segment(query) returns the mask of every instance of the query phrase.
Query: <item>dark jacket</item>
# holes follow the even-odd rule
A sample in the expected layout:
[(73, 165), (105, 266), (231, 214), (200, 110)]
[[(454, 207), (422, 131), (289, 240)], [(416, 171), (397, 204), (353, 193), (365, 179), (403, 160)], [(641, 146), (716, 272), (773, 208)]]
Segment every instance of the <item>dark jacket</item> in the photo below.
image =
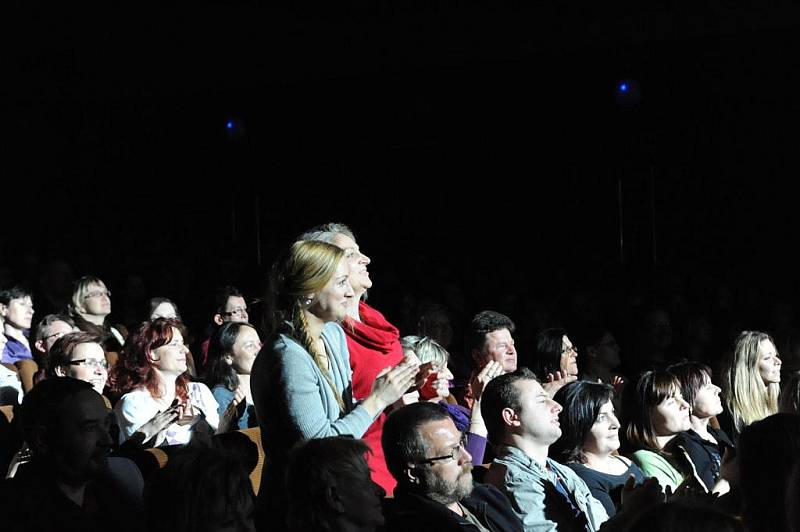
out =
[[(721, 459), (727, 446), (734, 450), (734, 445), (724, 430), (708, 427), (709, 433), (717, 440), (718, 444), (713, 443), (702, 438), (694, 430), (689, 430), (676, 436), (669, 444), (682, 447), (690, 459), (699, 477), (710, 492), (719, 478)], [(685, 476), (692, 476), (691, 468), (688, 464), (680, 463), (681, 468)]]
[[(384, 504), (384, 513), (386, 520), (386, 530), (393, 532), (446, 532), (477, 531), (476, 527), (441, 504), (398, 486), (394, 491), (394, 499), (385, 499)], [(494, 486), (476, 484), (471, 494), (460, 501), (461, 505), (465, 507), (487, 528), (495, 532), (523, 531), (522, 523), (513, 510), (507, 498)]]

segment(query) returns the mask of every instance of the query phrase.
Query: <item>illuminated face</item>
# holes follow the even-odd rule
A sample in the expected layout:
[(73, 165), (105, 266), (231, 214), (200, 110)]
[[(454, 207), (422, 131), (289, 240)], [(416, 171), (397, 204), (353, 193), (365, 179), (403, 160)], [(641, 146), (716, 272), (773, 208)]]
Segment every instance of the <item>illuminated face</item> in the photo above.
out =
[(89, 285), (83, 300), (83, 313), (85, 314), (104, 317), (110, 314), (111, 310), (110, 292), (103, 283), (95, 283)]
[(237, 321), (248, 322), (249, 318), (246, 302), (242, 296), (229, 296), (224, 307), (220, 313), (221, 321), (222, 323), (226, 322)]
[(690, 417), (689, 419), (690, 408), (688, 404), (683, 398), (679, 390), (665, 399), (652, 410), (652, 422), (657, 436), (671, 436), (690, 429)]
[(107, 381), (108, 376), (107, 363), (103, 348), (98, 343), (88, 342), (79, 344), (73, 349), (71, 357), (72, 363), (64, 366), (56, 370), (57, 374), (89, 382), (98, 393), (102, 393)]
[(765, 385), (776, 383), (780, 383), (780, 371), (782, 364), (774, 345), (769, 339), (764, 339), (759, 343), (758, 354), (758, 371)]
[(513, 385), (520, 391), (520, 406), (518, 415), (523, 434), (532, 440), (544, 445), (552, 445), (562, 434), (558, 417), (562, 407), (548, 395), (536, 380), (517, 380)]
[(168, 302), (162, 302), (151, 312), (150, 319), (153, 320), (159, 318), (168, 318), (173, 319), (177, 318), (177, 313), (174, 306)]
[(560, 363), (560, 369), (563, 374), (577, 376), (578, 372), (577, 360), (578, 354), (576, 349), (568, 337), (565, 334), (562, 338), (562, 347)]
[(442, 504), (450, 504), (461, 499), (470, 494), (473, 488), (472, 465), (472, 457), (463, 446), (462, 435), (455, 426), (451, 418), (429, 422), (424, 424), (418, 429), (428, 451), (426, 458), (436, 458), (434, 462), (415, 466), (421, 482), (420, 488), (424, 494), (433, 500)]
[(696, 394), (692, 408), (692, 415), (698, 418), (703, 419), (718, 415), (722, 413), (723, 409), (720, 397), (721, 388), (713, 384), (708, 374), (704, 374), (704, 384)]
[(153, 367), (163, 373), (171, 375), (177, 376), (183, 373), (187, 370), (187, 357), (188, 349), (184, 344), (184, 340), (181, 333), (177, 328), (172, 327), (172, 338), (170, 342), (153, 350), (151, 354), (151, 363)]
[(345, 258), (347, 259), (350, 269), (350, 282), (353, 289), (356, 294), (362, 294), (367, 290), (372, 287), (372, 282), (367, 267), (371, 262), (370, 258), (361, 252), (357, 243), (350, 237), (341, 233), (337, 233), (332, 240), (332, 243), (345, 251)]
[(339, 263), (333, 276), (321, 291), (312, 298), (312, 303), (308, 306), (308, 311), (324, 322), (339, 322), (343, 321), (347, 314), (347, 309), (354, 296), (354, 292), (349, 281), (349, 266), (346, 258), (342, 258)]
[(17, 329), (30, 329), (34, 311), (32, 300), (30, 296), (23, 296), (25, 297), (11, 299), (7, 305), (0, 304), (0, 313), (3, 316), (5, 323)]
[(237, 374), (249, 375), (256, 357), (261, 348), (262, 344), (256, 330), (248, 326), (241, 326), (233, 346), (232, 361), (231, 365)]
[(517, 353), (515, 347), (515, 343), (508, 329), (503, 328), (485, 335), (485, 341), (482, 353), (484, 362), (491, 360), (499, 362), (503, 367), (505, 373), (509, 373), (517, 370)]
[(619, 449), (620, 445), (619, 434), (619, 429), (620, 425), (614, 411), (613, 402), (609, 401), (602, 406), (594, 423), (589, 433), (586, 437), (583, 443), (583, 451), (601, 456), (607, 456)]
[(42, 333), (42, 340), (37, 343), (37, 348), (48, 354), (53, 345), (60, 337), (75, 331), (75, 329), (67, 323), (63, 321), (58, 320), (53, 322), (48, 326), (45, 329)]

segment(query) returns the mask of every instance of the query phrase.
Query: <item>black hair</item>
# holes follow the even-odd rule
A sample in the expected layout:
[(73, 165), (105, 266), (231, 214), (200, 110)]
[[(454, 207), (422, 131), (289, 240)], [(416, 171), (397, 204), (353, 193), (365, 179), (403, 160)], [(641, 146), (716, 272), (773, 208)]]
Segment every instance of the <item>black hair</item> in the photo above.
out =
[(559, 417), (562, 435), (550, 448), (550, 455), (560, 462), (565, 463), (574, 462), (585, 463), (586, 459), (583, 453), (583, 445), (603, 406), (614, 398), (614, 390), (610, 385), (586, 381), (575, 381), (558, 390), (553, 399), (563, 407)]
[(486, 386), (481, 397), (481, 410), (488, 433), (488, 440), (495, 445), (499, 443), (505, 431), (505, 425), (501, 417), (501, 413), (504, 408), (519, 410), (521, 403), (521, 392), (515, 383), (524, 380), (537, 380), (534, 374), (527, 368), (521, 367), (514, 372), (495, 377)]
[(472, 319), (465, 336), (465, 347), (468, 354), (474, 351), (481, 352), (486, 341), (486, 335), (499, 330), (506, 329), (512, 334), (515, 330), (515, 326), (512, 320), (508, 317), (495, 311), (485, 310), (475, 315)]

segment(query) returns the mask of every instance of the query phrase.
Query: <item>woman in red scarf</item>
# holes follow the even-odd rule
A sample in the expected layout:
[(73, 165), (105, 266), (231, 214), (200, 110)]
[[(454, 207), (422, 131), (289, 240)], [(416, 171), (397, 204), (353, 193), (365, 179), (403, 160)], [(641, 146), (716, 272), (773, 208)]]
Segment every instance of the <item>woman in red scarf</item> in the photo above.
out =
[[(372, 385), (379, 372), (385, 368), (396, 366), (404, 357), (398, 329), (386, 320), (384, 316), (365, 302), (367, 290), (373, 286), (367, 267), (371, 260), (360, 251), (353, 233), (346, 225), (335, 223), (329, 223), (314, 228), (302, 234), (297, 240), (319, 240), (333, 244), (344, 250), (350, 266), (350, 282), (354, 291), (353, 305), (348, 309), (348, 316), (344, 325), (352, 370), (353, 397), (358, 400), (365, 398), (371, 393)], [(387, 469), (381, 444), (381, 436), (387, 413), (382, 413), (364, 434), (363, 438), (373, 451), (368, 458), (373, 480), (384, 488), (389, 495), (397, 483)]]

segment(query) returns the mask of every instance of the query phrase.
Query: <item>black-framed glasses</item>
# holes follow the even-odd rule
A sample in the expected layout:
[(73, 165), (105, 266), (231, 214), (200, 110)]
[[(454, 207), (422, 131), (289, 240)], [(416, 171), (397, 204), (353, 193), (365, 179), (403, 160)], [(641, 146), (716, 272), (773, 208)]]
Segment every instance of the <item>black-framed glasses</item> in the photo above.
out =
[(453, 448), (450, 454), (429, 458), (419, 460), (414, 462), (417, 465), (431, 465), (438, 461), (451, 460), (457, 461), (461, 454), (466, 450), (467, 438), (466, 434), (462, 434), (461, 438), (457, 446)]
[(41, 340), (44, 342), (52, 338), (59, 338), (69, 333), (67, 333), (59, 331), (50, 335), (42, 337)]
[(247, 315), (248, 309), (247, 307), (239, 307), (229, 311), (224, 311), (220, 312), (220, 315), (234, 317), (242, 317)]
[(92, 368), (99, 368), (108, 369), (108, 364), (107, 360), (103, 359), (78, 359), (67, 362), (68, 365), (74, 365), (76, 366), (81, 365)]

